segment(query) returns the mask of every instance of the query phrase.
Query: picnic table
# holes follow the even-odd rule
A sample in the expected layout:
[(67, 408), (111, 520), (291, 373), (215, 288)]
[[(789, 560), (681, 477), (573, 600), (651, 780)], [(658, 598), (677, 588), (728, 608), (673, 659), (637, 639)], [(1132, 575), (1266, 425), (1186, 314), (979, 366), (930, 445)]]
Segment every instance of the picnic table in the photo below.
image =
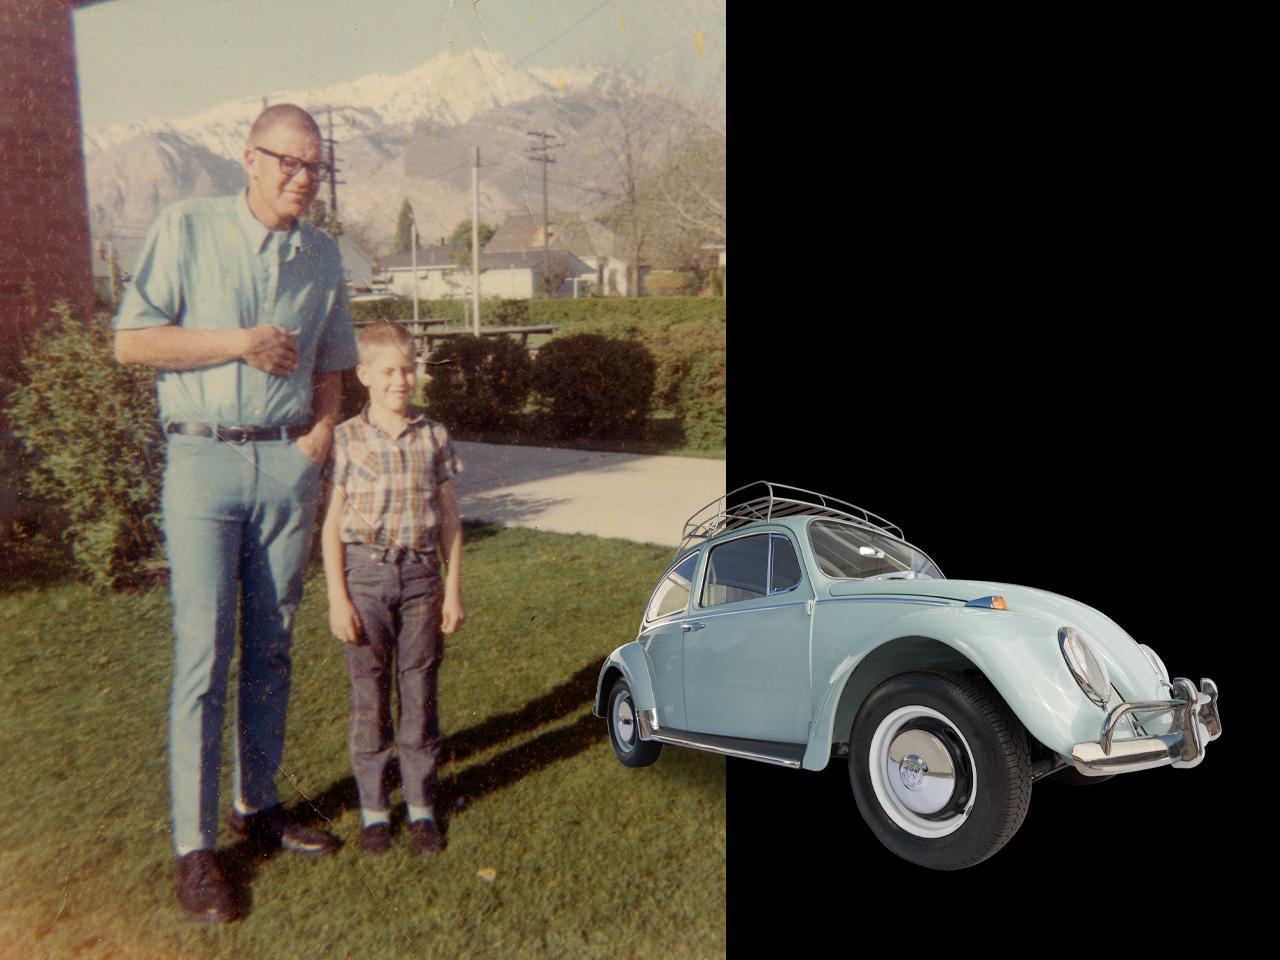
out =
[[(419, 354), (424, 355), (430, 351), (430, 347), (426, 340), (429, 331), (434, 327), (445, 325), (450, 322), (447, 318), (420, 318), (416, 321), (410, 319), (396, 321), (408, 329), (413, 339), (414, 347)], [(357, 330), (383, 322), (380, 318), (369, 320), (353, 320), (353, 325)]]
[[(537, 325), (489, 327), (481, 326), (480, 336), (520, 336), (522, 346), (528, 349), (528, 339), (531, 334), (554, 334), (558, 328), (554, 323)], [(474, 330), (470, 328), (459, 328), (452, 330), (429, 330), (424, 333), (425, 347), (425, 354), (430, 354), (436, 341), (462, 336), (474, 335)]]

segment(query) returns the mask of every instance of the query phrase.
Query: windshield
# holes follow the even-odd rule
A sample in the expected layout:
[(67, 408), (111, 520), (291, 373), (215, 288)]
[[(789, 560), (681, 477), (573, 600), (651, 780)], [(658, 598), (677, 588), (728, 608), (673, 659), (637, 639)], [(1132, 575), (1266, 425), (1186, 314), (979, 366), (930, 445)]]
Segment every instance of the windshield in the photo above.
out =
[(886, 535), (846, 522), (830, 520), (815, 520), (810, 524), (809, 534), (815, 558), (822, 573), (829, 577), (840, 579), (942, 579), (943, 575), (936, 565), (923, 553), (910, 545)]

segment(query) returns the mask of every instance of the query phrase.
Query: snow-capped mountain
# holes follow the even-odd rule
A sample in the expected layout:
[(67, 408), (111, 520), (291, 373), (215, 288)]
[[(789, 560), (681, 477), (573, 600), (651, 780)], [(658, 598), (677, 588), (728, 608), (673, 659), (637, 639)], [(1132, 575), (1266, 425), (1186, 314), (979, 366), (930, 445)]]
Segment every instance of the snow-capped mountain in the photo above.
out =
[[(499, 223), (504, 213), (541, 206), (541, 166), (527, 160), (530, 129), (554, 131), (566, 145), (555, 152), (551, 190), (553, 207), (584, 210), (601, 202), (620, 103), (658, 102), (626, 77), (599, 68), (527, 69), (496, 53), (474, 50), (456, 56), (442, 55), (399, 75), (374, 74), (318, 90), (273, 93), (270, 102), (293, 102), (310, 109), (326, 132), (331, 112), (341, 178), (338, 209), (344, 222), (362, 226), (372, 238), (389, 239), (403, 198), (412, 202), (423, 238), (448, 235), (459, 220), (470, 215), (470, 167), (473, 145), (481, 148), (481, 218)], [(226, 103), (189, 118), (128, 123), (84, 135), (93, 236), (115, 240), (126, 262), (160, 207), (180, 197), (228, 192), (243, 183), (241, 160), (249, 127), (263, 105), (256, 99)]]

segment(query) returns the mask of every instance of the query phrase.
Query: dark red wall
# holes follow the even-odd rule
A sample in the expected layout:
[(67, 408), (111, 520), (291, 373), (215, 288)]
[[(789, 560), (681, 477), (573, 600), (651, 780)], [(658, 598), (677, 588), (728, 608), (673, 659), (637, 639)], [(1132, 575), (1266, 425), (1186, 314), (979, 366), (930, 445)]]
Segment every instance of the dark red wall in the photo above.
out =
[[(88, 311), (93, 305), (87, 202), (71, 12), (76, 3), (59, 0), (0, 0), (0, 347), (11, 345), (17, 328), (31, 325), (46, 317), (49, 305), (64, 298)], [(34, 286), (34, 299), (23, 291), (29, 280)]]

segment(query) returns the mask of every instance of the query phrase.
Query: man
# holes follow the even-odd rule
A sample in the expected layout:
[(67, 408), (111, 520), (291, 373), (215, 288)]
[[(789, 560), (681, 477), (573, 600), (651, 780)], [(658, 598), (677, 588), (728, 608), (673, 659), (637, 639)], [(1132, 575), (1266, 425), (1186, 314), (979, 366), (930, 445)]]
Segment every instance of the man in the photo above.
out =
[(220, 923), (236, 918), (233, 898), (215, 860), (221, 735), (228, 670), (240, 615), (240, 667), (237, 697), (231, 834), (311, 854), (333, 853), (338, 841), (327, 833), (284, 821), (272, 779), (281, 760), (290, 677), (289, 645), (313, 530), (321, 465), (327, 456), (340, 403), (340, 372), (357, 361), (340, 257), (333, 240), (298, 218), (308, 210), (326, 172), (319, 129), (309, 113), (282, 103), (265, 109), (252, 126), (244, 156), (248, 188), (237, 196), (184, 200), (163, 210), (148, 235), (138, 268), (116, 319), (116, 359), (157, 368), (159, 406), (168, 441), (162, 507), (174, 612), (175, 660), (170, 716), (170, 784), (179, 904), (193, 919)]

